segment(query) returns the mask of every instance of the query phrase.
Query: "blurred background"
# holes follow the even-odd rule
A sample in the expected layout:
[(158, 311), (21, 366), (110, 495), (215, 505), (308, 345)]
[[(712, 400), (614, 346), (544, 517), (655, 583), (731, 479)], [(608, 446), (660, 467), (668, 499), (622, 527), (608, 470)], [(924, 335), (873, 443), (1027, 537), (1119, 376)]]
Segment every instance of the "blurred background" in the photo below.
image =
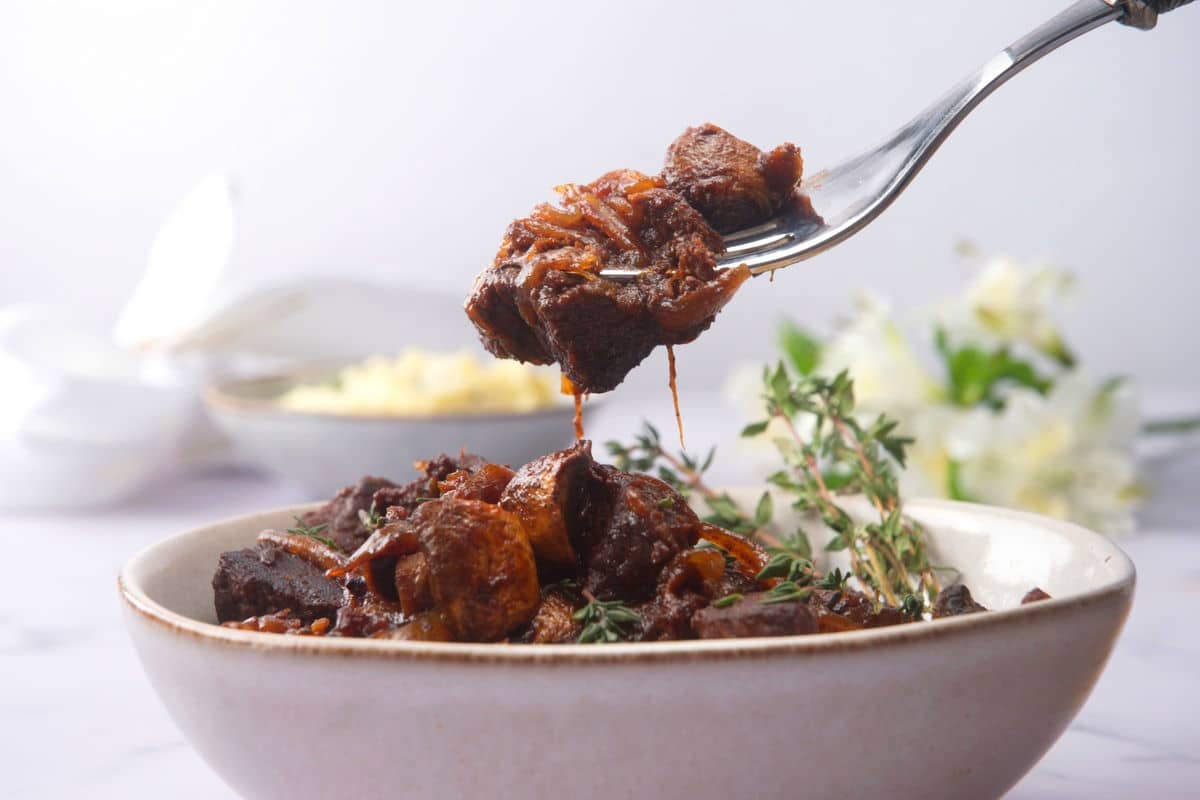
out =
[[(1062, 8), (1064, 1), (857, 3), (852, 15), (839, 3), (757, 1), (656, 4), (618, 0), (598, 6), (546, 2), (500, 3), (175, 3), (145, 2), (5, 4), (0, 13), (0, 302), (51, 301), (89, 319), (111, 324), (142, 273), (154, 235), (170, 210), (208, 173), (228, 170), (235, 178), (237, 222), (229, 279), (245, 286), (297, 276), (332, 274), (445, 290), (457, 300), (493, 254), (505, 225), (565, 180), (585, 181), (616, 165), (655, 171), (669, 142), (685, 127), (709, 119), (762, 146), (795, 140), (812, 171), (873, 144), (1002, 47)], [(1200, 112), (1193, 75), (1200, 74), (1200, 31), (1185, 9), (1148, 34), (1112, 24), (1069, 45), (997, 93), (972, 115), (906, 194), (864, 234), (818, 260), (782, 272), (773, 285), (755, 284), (724, 312), (719, 331), (680, 351), (682, 388), (716, 385), (730, 361), (757, 358), (783, 312), (821, 328), (863, 286), (910, 306), (964, 282), (964, 268), (952, 248), (964, 236), (988, 252), (1045, 258), (1081, 274), (1083, 294), (1067, 321), (1069, 338), (1097, 372), (1132, 374), (1151, 387), (1195, 384), (1200, 346), (1192, 324), (1199, 242), (1192, 194), (1200, 181)], [(630, 377), (634, 387), (659, 387), (665, 371), (661, 352)], [(472, 339), (465, 320), (454, 318), (445, 335)]]
[[(766, 148), (788, 139), (801, 145), (810, 174), (873, 145), (989, 57), (1061, 9), (1064, 0), (855, 4), (748, 0), (738, 3), (651, 4), (621, 0), (595, 7), (556, 3), (174, 3), (146, 2), (5, 4), (0, 12), (0, 373), (10, 388), (0, 410), (0, 465), (21, 501), (63, 470), (63, 447), (84, 484), (98, 468), (134, 487), (152, 468), (147, 430), (197, 432), (183, 454), (206, 450), (197, 393), (210, 380), (267, 367), (246, 355), (304, 358), (397, 352), (406, 346), (479, 348), (460, 306), (475, 274), (489, 264), (505, 226), (566, 181), (584, 182), (621, 165), (656, 172), (667, 144), (686, 127), (708, 120)], [(727, 388), (735, 367), (777, 358), (776, 330), (785, 316), (824, 336), (851, 312), (854, 294), (870, 289), (908, 312), (962, 291), (979, 269), (954, 251), (966, 239), (982, 254), (1056, 265), (1080, 278), (1073, 301), (1055, 321), (1091, 376), (1127, 375), (1151, 398), (1182, 397), (1170, 410), (1195, 413), (1200, 340), (1192, 331), (1200, 243), (1192, 194), (1200, 182), (1199, 25), (1187, 9), (1149, 33), (1111, 24), (1054, 53), (981, 105), (888, 213), (846, 245), (744, 289), (709, 333), (679, 351), (679, 388), (701, 447), (728, 427), (728, 411), (697, 399)], [(665, 356), (660, 349), (608, 401), (603, 434), (631, 432), (644, 414), (670, 425)], [(230, 316), (227, 304), (266, 286), (305, 286), (311, 311), (250, 342), (245, 331), (274, 324), (290, 300), (269, 294)], [(278, 461), (298, 463), (290, 444), (313, 434), (276, 426)], [(164, 340), (193, 334), (218, 315), (186, 353)], [(153, 442), (168, 462), (181, 453), (166, 432)], [(491, 443), (454, 429), (456, 438), (441, 450)], [(66, 324), (87, 332), (83, 338), (55, 339)], [(120, 349), (107, 351), (115, 326)]]

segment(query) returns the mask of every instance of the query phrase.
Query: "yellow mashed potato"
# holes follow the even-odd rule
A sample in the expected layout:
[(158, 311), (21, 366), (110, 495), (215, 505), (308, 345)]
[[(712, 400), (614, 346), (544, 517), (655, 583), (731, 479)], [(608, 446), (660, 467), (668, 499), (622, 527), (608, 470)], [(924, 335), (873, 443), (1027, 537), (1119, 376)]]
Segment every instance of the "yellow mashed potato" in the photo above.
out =
[(558, 404), (559, 378), (549, 371), (507, 360), (482, 360), (469, 352), (440, 353), (409, 349), (395, 357), (375, 356), (346, 367), (324, 382), (296, 386), (280, 396), (278, 403), (286, 409), (306, 412), (360, 415), (429, 416), (448, 414), (518, 413), (546, 408)]

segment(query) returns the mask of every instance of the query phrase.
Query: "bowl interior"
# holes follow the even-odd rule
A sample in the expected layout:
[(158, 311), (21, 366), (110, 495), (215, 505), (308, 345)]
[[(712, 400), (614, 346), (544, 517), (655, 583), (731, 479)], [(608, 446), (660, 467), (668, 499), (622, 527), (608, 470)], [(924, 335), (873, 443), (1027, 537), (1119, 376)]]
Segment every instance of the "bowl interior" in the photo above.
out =
[[(920, 500), (908, 503), (905, 511), (927, 529), (932, 563), (955, 565), (977, 600), (999, 614), (1025, 613), (1033, 606), (1019, 607), (1021, 597), (1035, 585), (1051, 594), (1057, 604), (1131, 583), (1135, 572), (1129, 559), (1108, 539), (1074, 525), (1029, 514), (969, 504), (935, 500)], [(150, 612), (178, 624), (185, 621), (215, 623), (210, 581), (220, 552), (251, 545), (260, 529), (291, 525), (293, 517), (312, 505), (259, 513), (223, 521), (170, 538), (146, 549), (127, 564), (121, 578), (131, 598)], [(776, 516), (784, 531), (802, 525), (818, 548), (830, 535), (810, 517), (789, 510)], [(741, 504), (751, 507), (761, 490), (730, 490), (730, 494)], [(889, 628), (805, 638), (822, 639), (832, 636), (889, 635)], [(869, 506), (859, 498), (848, 498), (852, 513), (869, 514)], [(847, 566), (843, 553), (829, 559), (817, 557), (827, 565)], [(365, 643), (385, 647), (409, 644), (382, 641)], [(953, 582), (954, 574), (942, 573), (943, 583)], [(775, 508), (788, 508), (781, 497)]]

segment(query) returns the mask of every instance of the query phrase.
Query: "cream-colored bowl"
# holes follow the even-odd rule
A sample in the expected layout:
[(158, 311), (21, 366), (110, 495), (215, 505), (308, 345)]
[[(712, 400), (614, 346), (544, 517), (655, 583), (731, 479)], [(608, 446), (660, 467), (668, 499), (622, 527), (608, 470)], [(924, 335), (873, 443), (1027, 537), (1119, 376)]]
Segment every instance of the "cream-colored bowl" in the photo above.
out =
[(410, 474), (414, 461), (442, 453), (456, 454), (463, 448), (484, 454), (499, 463), (518, 465), (568, 445), (573, 439), (573, 405), (569, 397), (544, 410), (503, 414), (449, 414), (424, 417), (376, 416), (299, 412), (282, 408), (275, 400), (294, 385), (331, 373), (330, 366), (301, 369), (284, 376), (225, 381), (206, 390), (204, 399), (211, 421), (232, 443), (239, 457), (299, 483), (314, 497), (330, 496), (347, 483), (347, 476), (369, 475), (402, 476)]
[[(947, 798), (979, 800), (1001, 796), (1043, 755), (1077, 713), (1102, 670), (1130, 607), (1135, 579), (1133, 564), (1111, 541), (1074, 525), (1010, 511), (941, 501), (917, 501), (905, 508), (929, 529), (933, 556), (958, 567), (978, 600), (1001, 610), (927, 623), (839, 634), (763, 639), (606, 645), (466, 645), (277, 636), (216, 627), (209, 584), (219, 551), (250, 545), (259, 529), (286, 524), (299, 509), (284, 509), (221, 522), (167, 539), (132, 558), (119, 576), (127, 623), (150, 680), (180, 728), (208, 763), (237, 791), (250, 798), (413, 797), (609, 800), (616, 798)], [(1036, 584), (1055, 599), (1018, 607), (1020, 596)], [(752, 503), (756, 491), (733, 494)]]

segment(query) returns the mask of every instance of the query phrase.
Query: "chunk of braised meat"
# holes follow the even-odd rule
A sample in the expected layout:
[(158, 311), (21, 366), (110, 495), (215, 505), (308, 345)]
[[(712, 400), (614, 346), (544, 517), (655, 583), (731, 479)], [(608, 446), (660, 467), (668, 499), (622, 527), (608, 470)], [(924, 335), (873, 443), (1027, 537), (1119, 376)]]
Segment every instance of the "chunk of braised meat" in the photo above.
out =
[(583, 284), (556, 276), (549, 276), (538, 293), (538, 323), (560, 369), (581, 393), (598, 393), (612, 390), (660, 344), (675, 345), (692, 341), (712, 323), (716, 315), (749, 274), (739, 268), (715, 273), (711, 277), (647, 275), (627, 284), (598, 279)]
[(695, 637), (691, 623), (694, 614), (706, 605), (723, 590), (722, 580), (728, 571), (724, 555), (718, 551), (710, 549), (694, 549), (678, 553), (661, 572), (654, 597), (636, 608), (641, 620), (639, 638), (644, 641), (689, 639)]
[(800, 602), (763, 603), (766, 596), (764, 592), (747, 595), (731, 605), (721, 608), (709, 606), (698, 611), (692, 618), (692, 626), (698, 636), (705, 639), (724, 638), (768, 637), (792, 635), (806, 635), (818, 632), (817, 616), (809, 606)]
[(324, 568), (272, 544), (260, 543), (256, 547), (224, 552), (219, 556), (217, 569), (212, 581), (215, 611), (219, 622), (239, 621), (277, 613), (282, 609), (290, 609), (291, 615), (306, 626), (321, 618), (334, 619), (342, 602), (342, 588), (337, 582), (326, 577)]
[(342, 606), (339, 608), (333, 631), (336, 635), (351, 637), (370, 637), (396, 629), (404, 625), (408, 620), (398, 603), (386, 599), (366, 589), (360, 578), (352, 578), (347, 583)]
[[(477, 277), (464, 307), (469, 318), (478, 332), (485, 349), (496, 357), (536, 364), (549, 364), (554, 362), (554, 357), (543, 343), (536, 328), (536, 316), (531, 324), (524, 316), (518, 304), (519, 298), (525, 302), (526, 289), (521, 280), (520, 264), (506, 262), (481, 272)], [(569, 288), (569, 281), (563, 288)]]
[(518, 639), (524, 643), (551, 644), (572, 643), (578, 640), (583, 625), (573, 617), (574, 613), (581, 604), (581, 600), (572, 593), (553, 585), (543, 590), (541, 601), (528, 628)]
[(1051, 599), (1051, 595), (1050, 595), (1038, 587), (1035, 587), (1028, 591), (1022, 598), (1021, 605)]
[(427, 557), (429, 589), (435, 608), (444, 614), (446, 623), (460, 640), (485, 642), (499, 640), (514, 629), (530, 621), (540, 601), (539, 583), (532, 548), (518, 518), (497, 506), (477, 500), (462, 499), (450, 496), (426, 502), (412, 515), (411, 521), (420, 538), (421, 550)]
[(962, 584), (954, 584), (942, 590), (935, 600), (932, 611), (933, 619), (987, 611), (988, 609), (974, 600), (968, 588)]
[(891, 626), (912, 621), (901, 609), (885, 605), (876, 608), (871, 598), (861, 591), (844, 586), (838, 589), (812, 589), (808, 604), (816, 615), (820, 633)]
[(592, 523), (583, 530), (577, 548), (584, 556), (585, 575), (583, 586), (599, 599), (635, 602), (649, 599), (653, 594), (663, 568), (679, 553), (695, 545), (700, 535), (701, 523), (684, 498), (663, 481), (646, 475), (622, 472), (608, 465), (597, 465), (594, 490), (600, 497)]
[(346, 552), (353, 552), (371, 533), (362, 523), (359, 512), (369, 510), (376, 493), (383, 489), (400, 489), (393, 482), (381, 477), (365, 476), (354, 485), (345, 487), (321, 508), (301, 515), (300, 519), (303, 524), (310, 527), (324, 525), (321, 535), (334, 541), (338, 548)]
[(679, 594), (667, 593), (661, 594), (646, 603), (636, 606), (636, 611), (641, 619), (640, 631), (636, 638), (642, 641), (674, 641), (697, 638), (691, 623), (695, 614), (708, 605), (709, 601), (704, 595), (692, 592), (684, 592)]
[(731, 594), (745, 594), (758, 591), (769, 586), (771, 584), (758, 581), (753, 574), (745, 573), (740, 564), (730, 559), (726, 559), (726, 568), (722, 576), (711, 584), (709, 588), (709, 596), (713, 601)]
[(416, 462), (415, 466), (424, 475), (402, 486), (392, 485), (382, 488), (373, 495), (365, 510), (373, 505), (378, 515), (385, 515), (391, 508), (402, 509), (402, 513), (393, 512), (391, 519), (403, 518), (414, 511), (422, 503), (441, 494), (440, 484), (456, 472), (473, 473), (487, 466), (494, 466), (478, 455), (462, 452), (456, 457), (443, 454), (427, 461)]
[(514, 476), (514, 471), (506, 466), (491, 463), (480, 466), (476, 470), (460, 469), (451, 473), (438, 483), (439, 497), (452, 493), (456, 498), (480, 500), (492, 504), (497, 504)]
[[(588, 184), (559, 186), (562, 207), (543, 204), (510, 225), (491, 267), (477, 278), (465, 307), (487, 350), (497, 356), (536, 363), (556, 363), (580, 392), (610, 391), (657, 346), (687, 343), (701, 334), (749, 274), (744, 268), (717, 271), (717, 257), (725, 250), (722, 238), (680, 194), (663, 187), (663, 180), (631, 170), (616, 170)], [(641, 275), (628, 283), (601, 279), (597, 273), (608, 268), (639, 270)]]
[(420, 612), (428, 610), (433, 607), (433, 598), (430, 586), (428, 557), (423, 553), (419, 552), (399, 558), (394, 569), (393, 579), (398, 601), (405, 616), (412, 616)]
[[(304, 520), (309, 525), (325, 523), (342, 549), (356, 554), (357, 560), (347, 572), (361, 569), (370, 588), (384, 599), (395, 602), (399, 599), (393, 586), (393, 576), (398, 556), (411, 551), (404, 549), (388, 553), (362, 550), (362, 546), (370, 541), (375, 548), (380, 544), (371, 527), (381, 522), (394, 523), (405, 519), (423, 502), (441, 494), (441, 485), (453, 477), (456, 484), (464, 484), (463, 491), (489, 494), (488, 480), (495, 480), (509, 468), (487, 463), (482, 457), (464, 452), (455, 457), (443, 455), (415, 465), (424, 475), (402, 486), (377, 478), (364, 478), (354, 487), (346, 487), (329, 505)], [(487, 471), (489, 477), (476, 479), (475, 474), (479, 470)], [(379, 486), (367, 499), (370, 487)], [(471, 487), (464, 487), (469, 480)]]
[(494, 463), (483, 456), (463, 450), (456, 456), (442, 454), (430, 460), (416, 462), (417, 468), (423, 472), (428, 479), (439, 482), (447, 479), (452, 473), (461, 471), (474, 472)]
[(789, 142), (767, 153), (711, 123), (686, 129), (668, 148), (663, 174), (667, 187), (682, 194), (690, 205), (697, 209), (717, 232), (727, 233), (760, 224), (779, 212), (792, 197), (802, 172), (802, 160), (798, 148)]
[(501, 507), (517, 516), (528, 535), (539, 564), (554, 567), (567, 567), (577, 564), (577, 556), (571, 539), (578, 538), (591, 504), (594, 463), (591, 453), (591, 442), (580, 439), (572, 447), (537, 458), (522, 467), (507, 485), (499, 501)]

